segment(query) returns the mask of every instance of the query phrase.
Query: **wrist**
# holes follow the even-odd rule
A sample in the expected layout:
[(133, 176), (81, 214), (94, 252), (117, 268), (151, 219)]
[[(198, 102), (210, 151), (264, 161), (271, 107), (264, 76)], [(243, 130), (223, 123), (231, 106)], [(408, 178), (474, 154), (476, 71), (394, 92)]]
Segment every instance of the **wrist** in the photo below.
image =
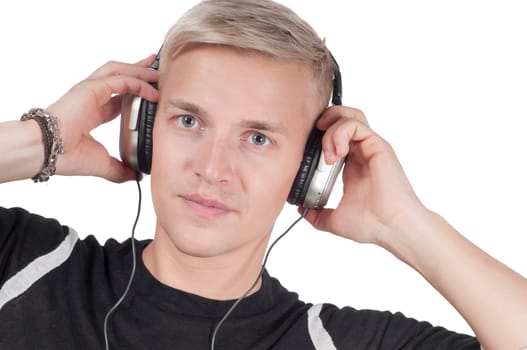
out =
[(23, 114), (20, 121), (35, 121), (41, 129), (41, 137), (44, 153), (44, 159), (42, 168), (36, 175), (32, 177), (32, 180), (36, 182), (43, 182), (49, 180), (49, 177), (55, 174), (56, 168), (56, 164), (58, 156), (64, 153), (64, 148), (62, 141), (58, 120), (55, 116), (40, 108), (33, 108), (28, 112)]
[(27, 168), (27, 177), (36, 174), (41, 169), (45, 159), (45, 154), (43, 147), (42, 133), (39, 125), (34, 119), (27, 122), (17, 121), (19, 125), (18, 132), (13, 135), (15, 138), (19, 138), (20, 142), (20, 146), (17, 159), (16, 161), (22, 164), (25, 164), (25, 168)]
[(402, 214), (392, 220), (379, 237), (377, 244), (386, 249), (402, 261), (415, 268), (417, 268), (419, 256), (423, 251), (430, 235), (436, 230), (432, 229), (444, 222), (442, 217), (428, 209), (419, 203), (413, 207), (408, 209)]

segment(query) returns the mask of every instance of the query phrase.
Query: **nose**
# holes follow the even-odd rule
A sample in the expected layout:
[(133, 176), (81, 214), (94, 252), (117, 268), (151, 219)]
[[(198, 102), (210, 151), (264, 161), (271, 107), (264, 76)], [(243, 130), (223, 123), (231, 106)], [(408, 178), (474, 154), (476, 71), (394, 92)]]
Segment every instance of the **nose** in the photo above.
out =
[(226, 184), (232, 181), (234, 171), (234, 159), (233, 161), (234, 152), (228, 139), (224, 137), (213, 136), (203, 139), (202, 141), (194, 154), (194, 174), (210, 184)]

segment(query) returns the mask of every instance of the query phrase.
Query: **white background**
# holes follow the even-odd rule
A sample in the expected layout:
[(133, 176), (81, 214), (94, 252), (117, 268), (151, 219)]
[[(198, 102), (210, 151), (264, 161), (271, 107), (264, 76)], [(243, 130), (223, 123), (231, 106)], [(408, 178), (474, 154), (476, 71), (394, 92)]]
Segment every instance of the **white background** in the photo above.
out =
[[(468, 238), (494, 256), (525, 276), (527, 272), (526, 178), (527, 60), (527, 15), (522, 1), (332, 1), (314, 2), (283, 0), (314, 26), (339, 61), (343, 75), (345, 104), (360, 108), (365, 112), (373, 128), (393, 145), (418, 195), (429, 208), (439, 213)], [(108, 60), (134, 62), (158, 50), (167, 28), (196, 1), (103, 1), (67, 2), (57, 1), (9, 1), (0, 4), (0, 36), (1, 40), (0, 71), (1, 120), (16, 119), (30, 107), (45, 107)], [(305, 301), (396, 311), (462, 332), (471, 332), (461, 317), (420, 275), (382, 249), (371, 245), (362, 245), (314, 230), (304, 221), (272, 251), (268, 268), (287, 288), (297, 291)], [(128, 238), (135, 214), (137, 193), (134, 182), (118, 185), (95, 178), (66, 178), (57, 176), (45, 184), (34, 184), (29, 180), (0, 185), (0, 203), (4, 206), (22, 206), (47, 216), (56, 217), (77, 230), (82, 237), (92, 233), (102, 242), (111, 237), (121, 240)], [(137, 238), (152, 238), (155, 219), (149, 196), (149, 181), (147, 177), (143, 182), (145, 197)], [(114, 155), (118, 156), (118, 123), (118, 119), (93, 132)], [(295, 209), (287, 205), (276, 225), (275, 236), (297, 217)], [(340, 186), (331, 200), (333, 204), (340, 191)], [(499, 304), (503, 300), (487, 300)]]

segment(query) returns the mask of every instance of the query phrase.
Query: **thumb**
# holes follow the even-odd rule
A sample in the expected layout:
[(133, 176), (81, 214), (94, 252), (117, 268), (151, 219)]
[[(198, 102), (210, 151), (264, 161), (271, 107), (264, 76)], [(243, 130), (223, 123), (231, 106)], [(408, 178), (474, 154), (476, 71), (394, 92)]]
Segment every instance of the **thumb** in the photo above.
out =
[[(331, 217), (336, 209), (326, 208), (320, 208), (318, 209), (310, 209), (305, 216), (306, 221), (307, 221), (316, 229), (321, 231), (332, 232), (331, 221)], [(304, 208), (299, 207), (299, 212), (302, 213)]]
[(95, 174), (95, 175), (117, 183), (121, 183), (126, 181), (135, 180), (137, 172), (119, 160), (113, 157), (110, 157), (109, 166), (103, 168), (102, 172), (99, 174)]

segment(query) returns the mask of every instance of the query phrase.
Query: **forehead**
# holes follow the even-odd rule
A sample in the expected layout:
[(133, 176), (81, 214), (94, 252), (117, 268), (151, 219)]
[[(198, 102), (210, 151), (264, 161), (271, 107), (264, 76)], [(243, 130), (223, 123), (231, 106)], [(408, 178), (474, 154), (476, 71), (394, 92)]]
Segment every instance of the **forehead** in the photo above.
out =
[(305, 123), (307, 120), (313, 121), (318, 113), (317, 99), (318, 91), (311, 71), (308, 65), (296, 60), (277, 59), (252, 51), (236, 49), (217, 45), (191, 45), (180, 50), (170, 59), (163, 59), (160, 66), (161, 76), (160, 80), (161, 104), (167, 98), (188, 99), (195, 104), (219, 102), (226, 106), (249, 107), (253, 109), (263, 108), (269, 110), (280, 109), (284, 111), (289, 109), (291, 113), (302, 113)]

